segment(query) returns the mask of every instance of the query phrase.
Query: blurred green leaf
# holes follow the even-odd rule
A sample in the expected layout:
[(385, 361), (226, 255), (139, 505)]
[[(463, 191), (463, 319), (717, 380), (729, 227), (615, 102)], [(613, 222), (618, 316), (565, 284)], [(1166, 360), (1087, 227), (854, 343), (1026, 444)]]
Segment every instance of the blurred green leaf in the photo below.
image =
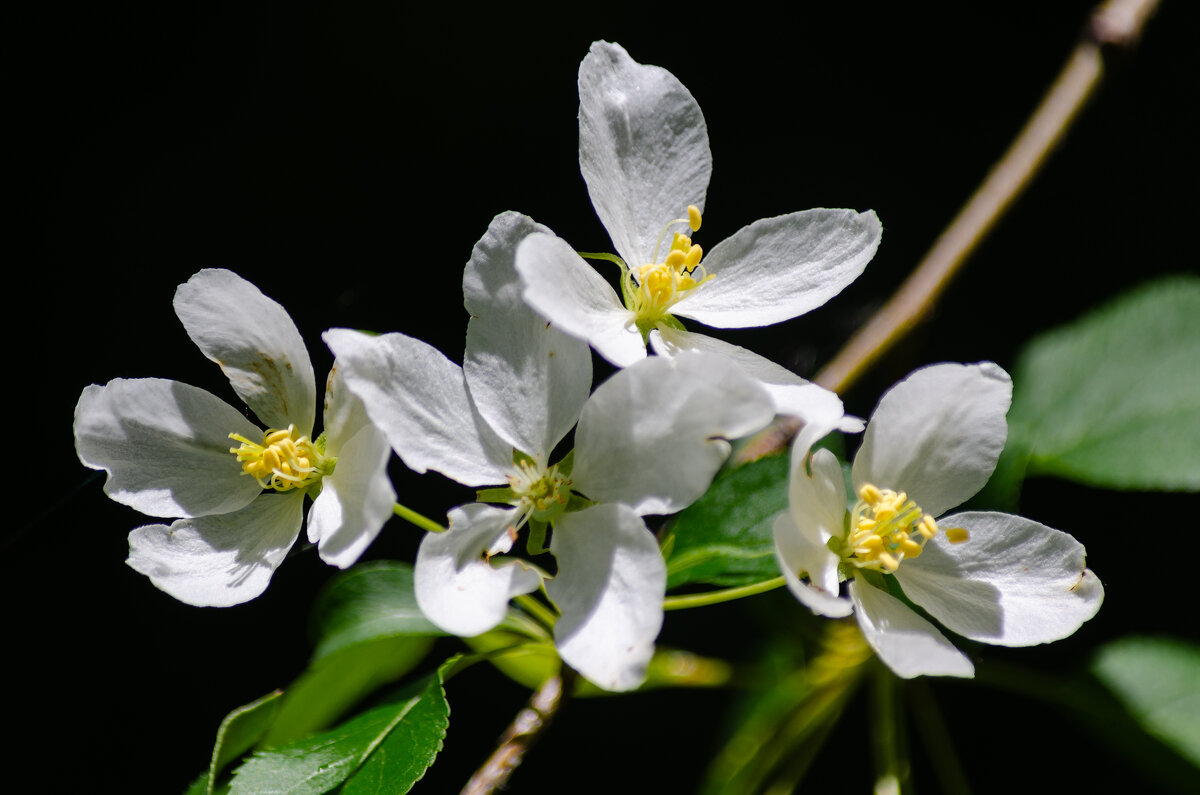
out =
[(313, 631), (316, 638), (314, 662), (361, 641), (400, 636), (441, 636), (447, 634), (428, 621), (418, 609), (413, 588), (413, 569), (408, 563), (381, 561), (354, 568), (329, 583), (319, 596), (313, 611)]
[(1034, 339), (1020, 355), (1014, 374), (1015, 394), (1009, 417), (1010, 437), (997, 477), (1008, 482), (991, 487), (999, 494), (1013, 495), (1023, 473), (1053, 475), (1104, 488), (1180, 491), (1200, 491), (1200, 355), (1200, 277), (1172, 277), (1145, 285), (1072, 323)]
[(423, 775), (441, 749), (448, 723), (449, 707), (442, 687), (444, 671), (455, 662), (450, 659), (434, 673), (406, 687), (379, 705), (360, 714), (330, 731), (259, 752), (236, 770), (230, 795), (317, 795), (340, 787), (345, 795), (407, 793)]
[(1200, 768), (1200, 646), (1177, 639), (1145, 637), (1128, 637), (1110, 643), (1099, 651), (1091, 667), (1092, 672), (1124, 705), (1132, 717), (1138, 721), (1146, 731), (1171, 747)]
[(663, 544), (667, 556), (668, 590), (689, 583), (703, 583), (731, 587), (746, 585), (777, 577), (779, 573), (775, 557), (772, 528), (775, 516), (787, 508), (788, 455), (777, 455), (764, 458), (719, 474), (706, 494), (678, 515), (670, 526)]

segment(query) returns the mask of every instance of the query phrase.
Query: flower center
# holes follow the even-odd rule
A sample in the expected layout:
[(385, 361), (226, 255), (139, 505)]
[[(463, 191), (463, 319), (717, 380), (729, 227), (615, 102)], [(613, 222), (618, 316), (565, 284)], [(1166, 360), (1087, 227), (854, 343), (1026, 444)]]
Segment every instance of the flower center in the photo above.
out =
[(566, 508), (570, 499), (572, 481), (559, 471), (558, 464), (543, 470), (535, 461), (524, 459), (517, 462), (515, 472), (506, 477), (524, 519), (529, 518), (542, 522), (549, 522), (561, 515)]
[(658, 262), (658, 249), (670, 226), (677, 223), (687, 223), (693, 232), (700, 229), (701, 216), (697, 207), (689, 205), (687, 219), (674, 219), (666, 224), (655, 248), (653, 262), (624, 270), (622, 288), (626, 308), (634, 312), (636, 324), (643, 334), (648, 334), (657, 324), (670, 316), (670, 309), (683, 295), (711, 278), (700, 263), (704, 251), (686, 235), (677, 232), (673, 234), (672, 243), (663, 261)]
[[(851, 511), (849, 532), (842, 546), (841, 555), (844, 561), (856, 567), (894, 573), (905, 558), (914, 558), (920, 555), (926, 542), (938, 533), (938, 526), (932, 516), (923, 512), (905, 493), (879, 488), (871, 484), (864, 484), (859, 491), (859, 498)], [(967, 531), (962, 528), (950, 528), (945, 532), (950, 543), (960, 543), (967, 540)]]
[(236, 433), (229, 434), (229, 438), (242, 443), (239, 447), (231, 447), (230, 452), (236, 455), (245, 473), (255, 478), (263, 488), (284, 492), (297, 488), (305, 488), (320, 480), (322, 476), (332, 471), (333, 460), (323, 457), (308, 436), (300, 435), (293, 424), (286, 429), (269, 429), (264, 432), (263, 442), (258, 444)]

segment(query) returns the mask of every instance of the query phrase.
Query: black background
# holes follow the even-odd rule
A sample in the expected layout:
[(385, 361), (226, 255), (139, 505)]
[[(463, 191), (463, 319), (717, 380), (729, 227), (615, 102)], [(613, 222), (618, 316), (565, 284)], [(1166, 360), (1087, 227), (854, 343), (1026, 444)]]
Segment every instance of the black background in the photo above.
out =
[[(779, 11), (742, 3), (711, 17), (679, 5), (466, 8), (449, 2), (419, 9), (298, 2), (285, 7), (116, 3), (49, 8), (14, 23), (8, 128), (16, 134), (11, 241), (18, 252), (9, 288), (8, 525), (5, 529), (3, 595), (11, 629), (6, 644), (9, 773), (41, 782), (15, 792), (179, 792), (206, 765), (216, 727), (227, 710), (287, 684), (306, 663), (306, 616), (317, 586), (334, 573), (310, 549), (290, 557), (261, 599), (232, 609), (197, 609), (175, 602), (124, 565), (127, 532), (143, 517), (104, 498), (99, 475), (80, 466), (71, 446), (70, 417), (81, 388), (117, 377), (161, 376), (202, 386), (236, 403), (228, 384), (189, 341), (170, 308), (174, 288), (201, 267), (230, 267), (287, 307), (312, 349), (319, 379), (331, 363), (318, 335), (331, 325), (404, 331), (461, 360), (465, 319), (460, 270), (493, 215), (508, 208), (528, 213), (582, 250), (610, 250), (577, 169), (576, 70), (592, 39), (617, 40), (638, 60), (669, 68), (694, 93), (707, 119), (715, 166), (700, 241), (708, 248), (754, 219), (815, 206), (874, 208), (886, 227), (881, 249), (863, 277), (824, 308), (778, 327), (723, 335), (810, 376), (901, 281), (1010, 140), (1070, 50), (1090, 3), (792, 4)], [(845, 397), (849, 410), (865, 416), (886, 386), (921, 363), (991, 359), (1008, 368), (1023, 341), (1158, 273), (1195, 272), (1195, 8), (1168, 0), (1133, 56), (1121, 58), (1075, 131), (918, 333)], [(1196, 497), (1107, 493), (1048, 480), (1028, 483), (1022, 513), (1079, 536), (1108, 591), (1100, 616), (1059, 645), (994, 655), (1059, 673), (1080, 667), (1097, 644), (1130, 631), (1198, 636), (1188, 597), (1194, 568), (1174, 565), (1171, 539)], [(513, 780), (515, 792), (690, 792), (719, 741), (731, 694), (671, 692), (573, 703)], [(1037, 705), (963, 683), (935, 683), (975, 791), (1087, 788), (1120, 781), (1128, 771), (1089, 744), (1077, 725)], [(450, 684), (452, 719), (445, 751), (417, 792), (456, 792), (526, 696), (496, 673), (479, 666)], [(668, 616), (663, 642), (737, 659), (751, 659), (764, 630), (803, 617), (788, 595), (780, 592), (741, 604)], [(869, 787), (864, 707), (856, 702), (813, 773), (854, 793)], [(471, 494), (435, 475), (417, 476), (392, 466), (399, 499), (436, 518)], [(365, 557), (412, 559), (419, 532), (394, 520)]]

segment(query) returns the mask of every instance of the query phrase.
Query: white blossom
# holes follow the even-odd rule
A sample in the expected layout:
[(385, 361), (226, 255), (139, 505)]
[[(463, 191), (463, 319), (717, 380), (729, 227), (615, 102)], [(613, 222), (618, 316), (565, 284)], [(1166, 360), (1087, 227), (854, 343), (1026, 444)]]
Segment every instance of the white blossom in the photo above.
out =
[[(415, 589), (422, 612), (443, 629), (467, 637), (485, 632), (502, 621), (510, 598), (536, 590), (542, 582), (561, 614), (553, 631), (561, 658), (595, 683), (610, 690), (628, 690), (642, 682), (662, 620), (666, 570), (658, 545), (641, 517), (678, 511), (702, 495), (730, 450), (727, 440), (761, 429), (773, 414), (770, 398), (759, 386), (725, 361), (694, 353), (672, 360), (656, 357), (615, 375), (589, 396), (591, 357), (586, 343), (560, 331), (524, 305), (512, 255), (520, 239), (543, 228), (522, 215), (498, 215), (474, 251), (464, 274), (465, 305), (470, 315), (465, 359), (462, 369), (427, 344), (401, 334), (368, 335), (344, 329), (329, 330), (325, 338), (345, 370), (347, 381), (406, 464), (418, 472), (433, 469), (470, 486), (500, 486), (485, 492), (502, 505), (472, 503), (450, 510), (448, 531), (426, 535), (417, 554)], [(549, 545), (557, 570), (551, 578), (534, 563), (508, 554), (525, 526), (551, 527)], [(572, 455), (555, 463), (550, 456), (578, 419)]]
[(176, 519), (170, 524), (149, 524), (131, 531), (128, 564), (175, 598), (197, 606), (230, 606), (260, 595), (301, 531), (304, 494), (314, 497), (308, 516), (308, 535), (325, 561), (344, 568), (356, 560), (390, 516), (395, 497), (385, 471), (390, 452), (383, 436), (369, 423), (360, 403), (345, 387), (335, 367), (328, 380), (325, 397), (323, 437), (313, 440), (317, 396), (312, 365), (298, 331), (285, 310), (244, 279), (227, 270), (206, 268), (178, 288), (173, 305), (189, 336), (207, 357), (219, 364), (236, 392), (268, 428), (263, 431), (234, 407), (204, 390), (165, 378), (119, 379), (85, 388), (75, 410), (74, 430), (78, 455), (86, 466), (108, 472), (104, 490), (113, 499), (150, 516)]
[(688, 236), (699, 229), (712, 166), (705, 120), (692, 94), (666, 69), (637, 63), (619, 45), (596, 41), (579, 68), (580, 165), (592, 202), (616, 249), (622, 289), (619, 297), (605, 279), (564, 241), (547, 232), (530, 235), (518, 248), (516, 263), (527, 302), (559, 328), (588, 341), (602, 356), (621, 367), (645, 358), (647, 344), (667, 357), (683, 350), (701, 350), (726, 356), (766, 385), (776, 401), (777, 411), (852, 431), (861, 429), (861, 424), (843, 420), (838, 397), (743, 348), (683, 328), (678, 316), (721, 328), (765, 326), (795, 317), (822, 305), (860, 275), (878, 247), (882, 229), (875, 213), (840, 209), (814, 209), (755, 221), (706, 253)]
[[(836, 618), (854, 613), (868, 643), (898, 676), (909, 678), (921, 675), (974, 676), (973, 664), (930, 623), (907, 606), (902, 595), (954, 633), (979, 642), (1007, 646), (1037, 645), (1067, 637), (1096, 613), (1103, 599), (1103, 585), (1085, 565), (1085, 549), (1072, 536), (1023, 517), (993, 512), (944, 513), (974, 495), (988, 481), (1008, 434), (1005, 417), (1012, 397), (1009, 375), (991, 362), (972, 365), (942, 364), (917, 370), (885, 394), (870, 419), (852, 470), (855, 504), (848, 510), (842, 467), (827, 449), (809, 454), (808, 440), (793, 446), (788, 511), (777, 518), (774, 528), (777, 555), (791, 591), (815, 612)], [(840, 594), (840, 583), (849, 580), (847, 597)]]

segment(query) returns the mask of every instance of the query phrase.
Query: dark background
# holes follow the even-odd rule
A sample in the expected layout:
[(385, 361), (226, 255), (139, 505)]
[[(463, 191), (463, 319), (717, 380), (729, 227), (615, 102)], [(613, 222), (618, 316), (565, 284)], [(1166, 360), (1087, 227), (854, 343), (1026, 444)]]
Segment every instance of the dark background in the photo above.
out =
[[(227, 711), (291, 681), (307, 661), (307, 612), (317, 587), (334, 573), (309, 549), (287, 560), (263, 598), (221, 611), (182, 606), (124, 565), (127, 531), (145, 519), (103, 497), (100, 476), (80, 466), (71, 447), (71, 414), (81, 388), (117, 377), (170, 376), (236, 401), (226, 381), (189, 341), (170, 308), (174, 288), (201, 267), (230, 267), (287, 307), (311, 347), (319, 380), (331, 362), (318, 334), (337, 325), (408, 332), (462, 359), (461, 268), (493, 215), (509, 208), (528, 213), (582, 250), (610, 250), (577, 169), (576, 70), (592, 39), (617, 40), (638, 60), (667, 67), (694, 93), (706, 116), (715, 164), (700, 241), (707, 248), (756, 218), (817, 206), (875, 208), (886, 227), (882, 247), (862, 278), (824, 308), (778, 327), (722, 335), (810, 376), (901, 281), (1007, 144), (1069, 52), (1090, 2), (945, 4), (791, 3), (783, 11), (736, 3), (715, 19), (678, 5), (471, 9), (443, 2), (414, 11), (391, 6), (112, 3), (48, 8), (15, 23), (8, 128), (17, 134), (11, 238), (20, 252), (10, 286), (9, 519), (4, 535), (3, 597), (11, 628), (6, 649), (10, 771), (41, 780), (20, 792), (179, 792), (207, 763), (216, 726)], [(992, 359), (1009, 368), (1023, 341), (1158, 273), (1195, 272), (1196, 91), (1195, 8), (1168, 0), (1133, 56), (1121, 58), (1061, 152), (976, 256), (929, 323), (845, 397), (849, 410), (866, 416), (883, 388), (919, 364)], [(1173, 571), (1159, 553), (1196, 497), (1103, 493), (1052, 481), (1033, 481), (1027, 487), (1022, 513), (1079, 536), (1108, 591), (1101, 616), (1058, 645), (995, 655), (1057, 673), (1078, 669), (1098, 643), (1131, 632), (1200, 635), (1188, 598), (1193, 570)], [(671, 692), (573, 703), (513, 780), (515, 792), (689, 792), (717, 746), (733, 695)], [(975, 790), (1102, 788), (1130, 774), (1089, 743), (1077, 725), (1038, 705), (958, 682), (934, 684)], [(479, 666), (450, 683), (452, 718), (445, 750), (418, 792), (456, 792), (526, 696), (495, 672)], [(784, 592), (740, 604), (668, 616), (663, 642), (715, 655), (751, 660), (766, 629), (804, 616)], [(869, 787), (865, 706), (856, 702), (813, 773), (854, 793)], [(471, 495), (436, 475), (416, 476), (393, 465), (399, 499), (435, 518)], [(396, 520), (365, 557), (412, 559), (419, 532)]]

